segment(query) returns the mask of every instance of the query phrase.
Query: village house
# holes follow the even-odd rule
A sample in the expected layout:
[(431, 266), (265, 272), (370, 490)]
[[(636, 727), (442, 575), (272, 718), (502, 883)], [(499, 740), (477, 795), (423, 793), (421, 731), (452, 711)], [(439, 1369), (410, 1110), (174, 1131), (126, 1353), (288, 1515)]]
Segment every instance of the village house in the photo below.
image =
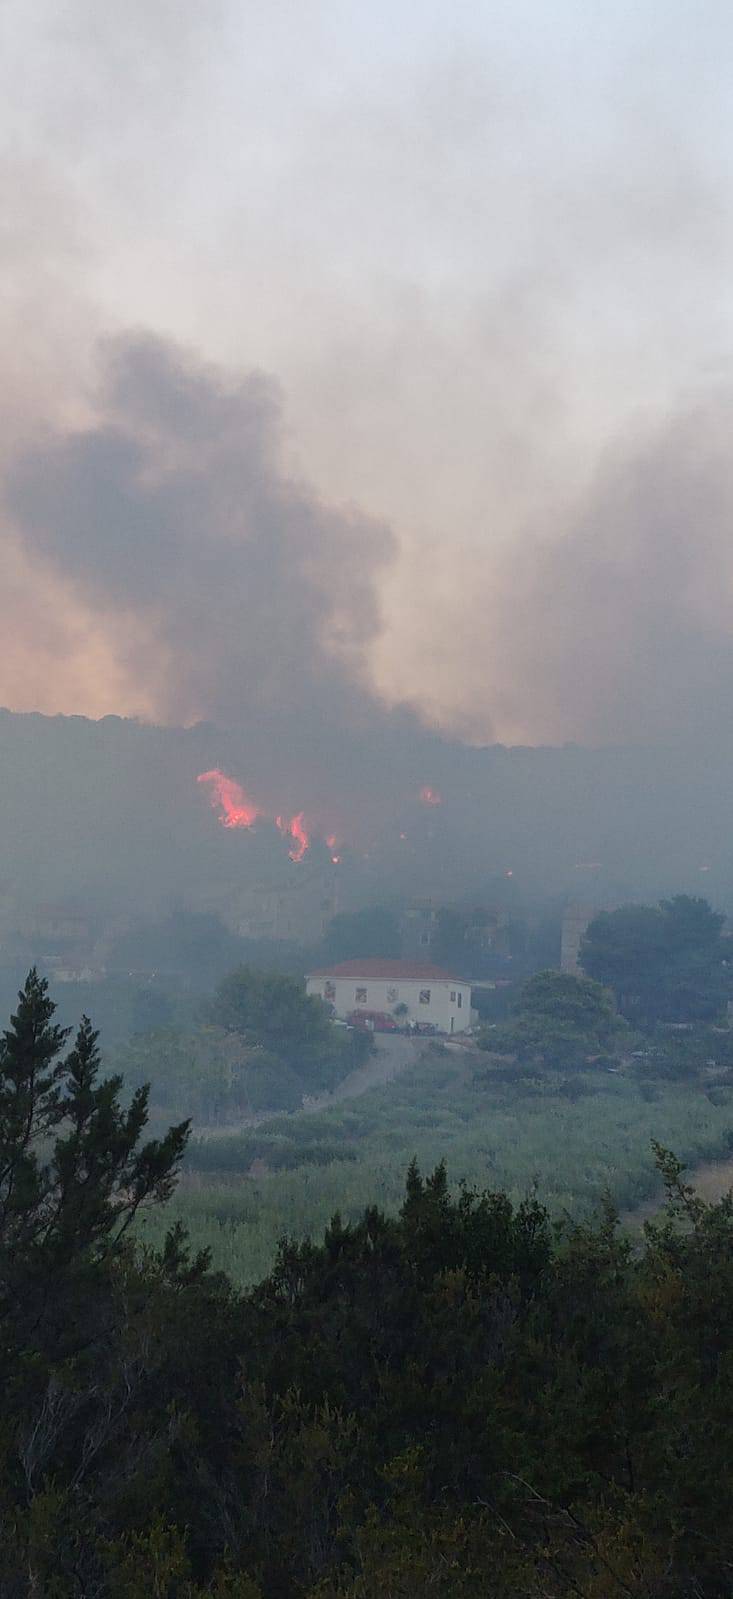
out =
[(403, 1023), (428, 1024), (442, 1034), (462, 1033), (471, 1026), (471, 984), (433, 965), (401, 960), (363, 958), (335, 964), (311, 973), (306, 978), (307, 993), (316, 995), (332, 1006), (335, 1016), (344, 1020), (357, 1011), (391, 1015)]

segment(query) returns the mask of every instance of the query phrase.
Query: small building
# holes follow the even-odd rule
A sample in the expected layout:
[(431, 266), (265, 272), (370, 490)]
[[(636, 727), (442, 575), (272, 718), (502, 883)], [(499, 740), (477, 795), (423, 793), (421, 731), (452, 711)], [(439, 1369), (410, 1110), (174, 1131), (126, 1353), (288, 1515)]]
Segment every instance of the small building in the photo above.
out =
[(336, 964), (310, 973), (306, 979), (307, 993), (319, 997), (332, 1006), (337, 1017), (344, 1020), (357, 1011), (395, 1015), (405, 1023), (428, 1024), (444, 1034), (460, 1033), (471, 1026), (471, 985), (434, 965), (401, 960), (363, 958)]

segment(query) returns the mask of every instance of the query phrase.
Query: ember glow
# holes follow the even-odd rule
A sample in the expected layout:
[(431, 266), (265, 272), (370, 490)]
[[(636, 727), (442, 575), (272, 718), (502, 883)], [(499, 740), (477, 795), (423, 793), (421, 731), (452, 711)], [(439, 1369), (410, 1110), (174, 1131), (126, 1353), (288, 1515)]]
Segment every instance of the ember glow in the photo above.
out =
[(435, 807), (442, 804), (442, 798), (441, 793), (427, 784), (420, 789), (419, 796), (420, 802), (424, 805), (430, 807)]
[(198, 783), (210, 785), (210, 802), (213, 809), (218, 811), (220, 823), (226, 828), (251, 828), (262, 812), (237, 782), (218, 769), (213, 769), (199, 775), (197, 779)]

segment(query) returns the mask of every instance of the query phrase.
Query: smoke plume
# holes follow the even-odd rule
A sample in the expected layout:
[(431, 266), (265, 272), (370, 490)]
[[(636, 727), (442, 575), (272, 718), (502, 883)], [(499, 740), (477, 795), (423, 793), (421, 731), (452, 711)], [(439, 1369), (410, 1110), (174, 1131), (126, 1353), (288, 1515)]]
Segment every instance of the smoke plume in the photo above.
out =
[[(367, 778), (376, 747), (354, 768), (354, 737), (398, 744), (406, 783), (422, 786), (432, 759), (424, 722), (403, 706), (389, 712), (369, 673), (381, 638), (380, 593), (394, 563), (397, 543), (387, 526), (352, 509), (334, 508), (285, 470), (281, 395), (275, 382), (258, 371), (235, 380), (161, 339), (139, 333), (106, 344), (96, 412), (90, 425), (53, 432), (15, 458), (6, 494), (16, 542), (5, 553), (8, 583), (33, 569), (39, 621), (35, 671), (50, 669), (43, 640), (58, 657), (71, 630), (84, 677), (103, 659), (107, 684), (133, 683), (141, 712), (166, 722), (205, 719), (252, 732), (259, 772), (266, 744), (273, 782), (263, 800), (273, 806), (302, 803), (301, 790), (282, 782), (291, 769), (344, 766), (344, 781), (359, 789)], [(718, 392), (655, 424), (638, 422), (606, 453), (587, 490), (533, 515), (510, 546), (477, 555), (471, 586), (437, 629), (437, 597), (446, 551), (426, 552), (409, 594), (410, 625), (423, 628), (422, 653), (438, 662), (420, 694), (415, 672), (406, 672), (407, 697), (478, 742), (497, 726), (520, 742), (663, 740), (721, 726), (733, 695), (733, 646), (731, 642), (733, 475), (729, 451), (731, 397)], [(312, 775), (307, 803), (319, 800)]]
[(528, 738), (585, 739), (598, 743), (642, 740), (654, 743), (704, 734), (720, 735), (729, 722), (733, 695), (733, 637), (730, 630), (733, 599), (733, 467), (730, 450), (733, 404), (729, 394), (717, 394), (650, 429), (631, 432), (609, 452), (586, 495), (570, 512), (566, 529), (552, 539), (526, 536), (521, 556), (497, 571), (496, 601), (484, 664), (494, 691), (491, 708)]
[(145, 689), (160, 719), (188, 722), (204, 717), (240, 727), (251, 713), (289, 712), (311, 728), (372, 714), (374, 701), (367, 685), (367, 652), (380, 624), (375, 580), (394, 550), (389, 530), (355, 511), (330, 508), (306, 483), (295, 481), (283, 471), (281, 402), (276, 383), (256, 371), (234, 382), (161, 339), (137, 334), (108, 344), (94, 424), (50, 437), (23, 454), (10, 471), (6, 500), (23, 550), (44, 571), (54, 572), (97, 620), (103, 619), (118, 660)]

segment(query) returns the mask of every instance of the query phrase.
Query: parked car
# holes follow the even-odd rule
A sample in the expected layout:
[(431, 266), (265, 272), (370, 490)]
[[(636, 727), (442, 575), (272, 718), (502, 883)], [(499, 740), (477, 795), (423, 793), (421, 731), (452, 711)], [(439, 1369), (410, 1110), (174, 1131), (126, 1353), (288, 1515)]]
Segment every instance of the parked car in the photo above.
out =
[(347, 1019), (348, 1024), (357, 1030), (379, 1033), (398, 1033), (400, 1029), (394, 1017), (386, 1013), (368, 1010), (360, 1010), (351, 1012)]

